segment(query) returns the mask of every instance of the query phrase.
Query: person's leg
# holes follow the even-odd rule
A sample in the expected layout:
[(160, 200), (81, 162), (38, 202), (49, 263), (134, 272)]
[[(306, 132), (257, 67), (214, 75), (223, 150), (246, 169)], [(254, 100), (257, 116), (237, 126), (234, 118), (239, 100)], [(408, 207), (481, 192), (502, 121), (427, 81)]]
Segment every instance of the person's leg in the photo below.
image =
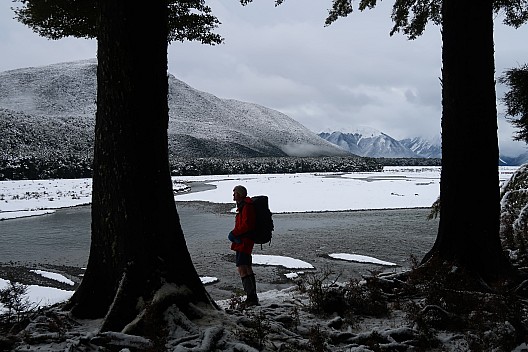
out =
[(242, 284), (247, 296), (244, 306), (258, 305), (258, 298), (256, 292), (256, 285), (252, 268), (252, 259), (250, 254), (243, 253), (241, 252), (237, 252), (236, 257), (237, 269), (242, 281)]
[(254, 294), (252, 297), (253, 301), (255, 301), (257, 305), (258, 304), (258, 300), (256, 284), (256, 278), (251, 266), (249, 266), (249, 268), (248, 272), (250, 272), (249, 276), (251, 280), (252, 288), (252, 292), (254, 292)]
[(239, 265), (237, 268), (237, 270), (241, 278), (249, 275), (253, 272), (250, 270), (248, 265)]
[(251, 263), (251, 256), (245, 253), (238, 251), (236, 251), (236, 260), (235, 260), (238, 274), (241, 278), (250, 274), (252, 271), (250, 267)]

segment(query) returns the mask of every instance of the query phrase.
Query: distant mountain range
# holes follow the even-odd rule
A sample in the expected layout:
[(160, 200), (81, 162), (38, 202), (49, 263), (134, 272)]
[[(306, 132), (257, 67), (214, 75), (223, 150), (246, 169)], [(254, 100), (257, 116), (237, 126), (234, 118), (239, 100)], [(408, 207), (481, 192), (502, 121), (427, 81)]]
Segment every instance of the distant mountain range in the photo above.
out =
[(514, 157), (510, 157), (501, 155), (499, 159), (499, 165), (520, 165), (528, 163), (528, 152), (526, 152)]
[(441, 148), (440, 143), (435, 144), (422, 138), (417, 138), (397, 140), (384, 133), (369, 127), (362, 127), (353, 131), (345, 132), (333, 131), (335, 132), (324, 132), (317, 134), (322, 138), (354, 154), (365, 157), (386, 158), (441, 158)]
[[(169, 74), (169, 124), (168, 131), (170, 161), (185, 158), (228, 157), (232, 158), (297, 156), (302, 157), (337, 156), (353, 156), (383, 158), (441, 158), (440, 142), (417, 138), (397, 140), (382, 132), (369, 128), (363, 128), (347, 132), (323, 132), (318, 135), (286, 115), (270, 108), (251, 103), (228, 99), (221, 99), (211, 94), (197, 90)], [(72, 156), (88, 160), (92, 157), (96, 106), (96, 78), (97, 61), (94, 59), (0, 72), (0, 159), (7, 160), (11, 158), (34, 157), (41, 160), (54, 158), (65, 159)], [(502, 163), (517, 165), (528, 161), (528, 154), (514, 158), (501, 158)]]
[[(329, 132), (322, 132), (317, 134), (322, 138), (354, 154), (365, 157), (384, 158), (430, 158), (441, 159), (442, 155), (440, 137), (434, 140), (430, 140), (419, 137), (397, 140), (384, 133), (369, 127), (363, 127), (352, 131), (344, 132), (339, 131)], [(520, 165), (528, 162), (528, 152), (515, 157), (500, 156), (498, 163), (501, 165)]]

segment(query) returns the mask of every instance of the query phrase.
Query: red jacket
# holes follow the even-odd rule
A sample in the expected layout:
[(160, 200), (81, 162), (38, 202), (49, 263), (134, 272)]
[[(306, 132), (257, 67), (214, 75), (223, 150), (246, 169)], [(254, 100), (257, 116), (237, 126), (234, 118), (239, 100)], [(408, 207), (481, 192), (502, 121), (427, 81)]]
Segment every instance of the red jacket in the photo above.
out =
[[(232, 232), (235, 237), (238, 237), (242, 235), (255, 228), (255, 211), (250, 197), (246, 197), (244, 201), (240, 204), (237, 204), (237, 212), (235, 218), (235, 226)], [(254, 245), (254, 241), (247, 237), (241, 237), (242, 243), (231, 243), (231, 249), (235, 251), (240, 251), (249, 254), (251, 254)]]

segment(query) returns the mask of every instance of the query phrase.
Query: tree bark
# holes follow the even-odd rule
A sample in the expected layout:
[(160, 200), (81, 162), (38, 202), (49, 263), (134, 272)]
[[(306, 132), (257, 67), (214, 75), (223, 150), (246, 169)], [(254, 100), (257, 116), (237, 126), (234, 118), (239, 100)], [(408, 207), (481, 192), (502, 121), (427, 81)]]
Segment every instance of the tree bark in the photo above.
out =
[(500, 205), (498, 166), (499, 151), (498, 146), (496, 100), (494, 73), (493, 17), (492, 0), (443, 0), (442, 5), (442, 36), (443, 42), (442, 59), (443, 63), (442, 76), (442, 164), (440, 194), (440, 220), (437, 238), (432, 250), (424, 257), (423, 264), (433, 259), (452, 262), (488, 280), (497, 280), (511, 272), (511, 266), (502, 251), (499, 235)]
[(97, 76), (98, 81), (95, 138), (92, 208), (92, 233), (90, 253), (87, 269), (81, 285), (70, 300), (73, 315), (86, 318), (105, 318), (103, 330), (119, 331), (138, 315), (144, 305), (151, 301), (157, 290), (164, 284), (174, 284), (190, 294), (181, 298), (181, 303), (196, 302), (212, 303), (195, 270), (188, 251), (175, 205), (169, 166), (167, 129), (168, 125), (167, 28), (167, 3), (159, 0), (146, 4), (122, 0), (99, 1), (98, 65)]

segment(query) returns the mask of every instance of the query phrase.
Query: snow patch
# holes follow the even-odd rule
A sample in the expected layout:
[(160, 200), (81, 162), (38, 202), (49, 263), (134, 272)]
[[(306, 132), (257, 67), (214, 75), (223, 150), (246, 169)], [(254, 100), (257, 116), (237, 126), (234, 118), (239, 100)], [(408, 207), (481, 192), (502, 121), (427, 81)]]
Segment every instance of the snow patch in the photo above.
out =
[(333, 253), (328, 255), (331, 257), (331, 258), (350, 261), (362, 263), (366, 263), (382, 265), (387, 266), (397, 266), (397, 264), (385, 261), (380, 260), (375, 258), (363, 255), (352, 254), (344, 253)]
[(73, 286), (75, 283), (71, 280), (60, 274), (41, 270), (30, 270), (30, 271), (47, 278), (60, 282), (68, 284)]
[(297, 259), (283, 256), (265, 255), (255, 254), (252, 256), (254, 265), (260, 265), (279, 266), (291, 269), (315, 269), (312, 265), (304, 261)]

